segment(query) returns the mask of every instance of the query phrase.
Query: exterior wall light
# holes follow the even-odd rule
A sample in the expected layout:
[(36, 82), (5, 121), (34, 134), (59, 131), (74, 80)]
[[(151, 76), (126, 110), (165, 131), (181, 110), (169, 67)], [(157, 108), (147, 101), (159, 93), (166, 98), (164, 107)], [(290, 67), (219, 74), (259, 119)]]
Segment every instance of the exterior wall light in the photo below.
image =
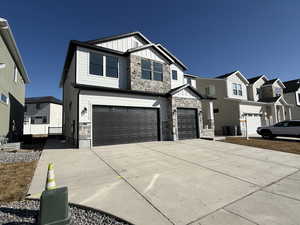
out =
[(0, 63), (0, 69), (2, 69), (6, 67), (6, 64), (4, 63)]

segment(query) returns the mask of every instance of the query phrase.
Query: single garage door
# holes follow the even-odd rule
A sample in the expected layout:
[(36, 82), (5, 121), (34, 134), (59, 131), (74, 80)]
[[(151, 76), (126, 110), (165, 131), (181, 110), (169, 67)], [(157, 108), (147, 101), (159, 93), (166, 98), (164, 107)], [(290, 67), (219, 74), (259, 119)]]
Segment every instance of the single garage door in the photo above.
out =
[(257, 128), (261, 126), (261, 119), (262, 121), (261, 115), (257, 114), (248, 114), (247, 117), (247, 124), (248, 134), (256, 134), (256, 132)]
[(120, 107), (116, 106), (93, 106), (93, 146), (119, 144), (139, 142), (154, 141), (159, 140), (159, 129), (158, 120), (159, 111), (158, 109), (148, 108)]
[(198, 136), (197, 114), (197, 110), (195, 109), (190, 109), (178, 108), (177, 111), (178, 129), (178, 133), (179, 139), (190, 139), (197, 138)]

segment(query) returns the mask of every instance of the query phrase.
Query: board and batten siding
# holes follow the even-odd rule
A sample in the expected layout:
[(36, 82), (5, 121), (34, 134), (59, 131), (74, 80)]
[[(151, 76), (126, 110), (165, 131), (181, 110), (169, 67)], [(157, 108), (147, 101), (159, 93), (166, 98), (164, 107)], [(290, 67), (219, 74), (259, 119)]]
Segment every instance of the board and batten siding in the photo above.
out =
[[(184, 73), (179, 67), (174, 64), (171, 64), (170, 67), (171, 84), (171, 87), (172, 89), (183, 85), (185, 84), (184, 77)], [(172, 77), (172, 70), (178, 71), (177, 72), (177, 80), (173, 80)]]
[[(81, 91), (79, 98), (79, 123), (91, 123), (91, 129), (93, 125), (92, 123), (93, 119), (92, 120), (93, 105), (116, 106), (138, 107), (155, 108), (160, 108), (160, 131), (162, 134), (162, 122), (167, 120), (167, 99), (162, 97), (148, 96), (135, 95), (129, 94), (124, 94), (107, 92), (97, 91)], [(92, 143), (87, 143), (86, 144), (87, 140), (83, 140), (85, 146), (92, 145)], [(91, 131), (91, 135), (90, 139), (92, 140), (92, 128)], [(81, 113), (86, 109), (85, 113)]]
[(138, 47), (136, 45), (137, 42), (138, 46), (142, 46), (145, 44), (141, 39), (136, 36), (131, 36), (129, 37), (121, 38), (116, 40), (108, 41), (103, 43), (97, 44), (95, 45), (107, 48), (112, 49), (119, 51), (125, 52), (129, 49)]
[(184, 89), (174, 95), (172, 96), (174, 97), (183, 98), (198, 99), (198, 97), (193, 93), (189, 90), (188, 89)]
[(188, 79), (190, 78), (191, 80), (191, 85), (193, 88), (197, 88), (197, 85), (196, 78), (189, 77), (188, 76), (184, 76), (184, 84), (188, 83)]
[[(109, 87), (114, 88), (121, 88), (126, 89), (128, 85), (128, 67), (129, 63), (127, 58), (122, 56), (118, 56), (111, 54), (98, 51), (95, 51), (87, 49), (80, 47), (78, 47), (76, 52), (77, 56), (76, 80), (76, 83), (81, 84), (97, 86)], [(93, 52), (101, 54), (105, 56), (114, 56), (118, 57), (119, 63), (119, 74), (118, 78), (108, 77), (106, 77), (104, 72), (104, 76), (94, 75), (90, 74), (89, 72), (90, 52)], [(104, 60), (105, 62), (105, 58), (104, 56)], [(105, 72), (105, 67), (104, 70)]]
[(155, 61), (161, 62), (162, 63), (166, 63), (166, 59), (165, 61), (156, 51), (149, 48), (147, 49), (141, 50), (136, 52), (130, 53), (133, 55), (134, 55), (144, 58), (149, 59)]
[(50, 117), (49, 119), (50, 123), (50, 127), (62, 127), (62, 105), (58, 104), (50, 103)]

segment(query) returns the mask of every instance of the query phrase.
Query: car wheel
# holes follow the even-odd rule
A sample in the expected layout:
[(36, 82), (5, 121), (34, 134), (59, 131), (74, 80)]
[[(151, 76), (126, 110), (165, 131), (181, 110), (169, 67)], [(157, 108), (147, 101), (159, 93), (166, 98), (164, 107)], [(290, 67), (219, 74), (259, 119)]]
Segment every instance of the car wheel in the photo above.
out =
[(264, 139), (273, 139), (275, 137), (270, 130), (263, 130), (262, 129), (261, 134)]

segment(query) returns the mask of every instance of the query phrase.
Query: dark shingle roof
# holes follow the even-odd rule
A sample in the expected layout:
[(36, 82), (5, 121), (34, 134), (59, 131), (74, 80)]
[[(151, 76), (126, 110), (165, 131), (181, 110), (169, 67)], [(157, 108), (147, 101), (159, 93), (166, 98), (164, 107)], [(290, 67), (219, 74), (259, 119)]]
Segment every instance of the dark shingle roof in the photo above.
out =
[(223, 75), (217, 76), (215, 78), (223, 79), (228, 77), (233, 74), (237, 72), (237, 70), (234, 71)]
[(275, 83), (278, 79), (279, 78), (274, 78), (276, 79), (269, 80), (264, 83), (264, 85), (269, 85)]
[(252, 84), (254, 83), (262, 77), (265, 75), (258, 75), (260, 76), (253, 77), (248, 79), (248, 81), (251, 85)]
[(275, 102), (282, 96), (278, 96), (276, 97), (272, 97), (259, 99), (258, 102), (262, 102), (269, 103)]
[(49, 103), (62, 104), (62, 101), (52, 96), (45, 96), (41, 97), (36, 97), (26, 98), (25, 100), (25, 104), (43, 103)]
[(295, 92), (300, 88), (300, 79), (294, 79), (296, 80), (292, 80), (284, 82), (284, 85), (287, 87), (284, 89), (284, 93)]

